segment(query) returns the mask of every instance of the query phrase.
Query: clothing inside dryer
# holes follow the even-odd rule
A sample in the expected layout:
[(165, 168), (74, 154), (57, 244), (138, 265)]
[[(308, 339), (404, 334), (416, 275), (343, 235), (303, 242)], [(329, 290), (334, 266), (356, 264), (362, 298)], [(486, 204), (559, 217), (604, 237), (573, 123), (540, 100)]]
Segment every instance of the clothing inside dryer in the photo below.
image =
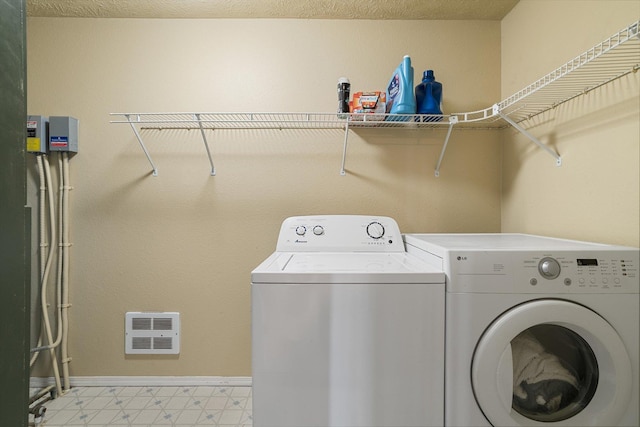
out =
[(598, 383), (598, 366), (594, 353), (586, 341), (574, 331), (561, 326), (549, 324), (541, 324), (527, 329), (514, 338), (511, 342), (513, 365), (513, 389), (512, 408), (525, 417), (540, 422), (557, 422), (574, 416), (587, 406), (594, 394)]

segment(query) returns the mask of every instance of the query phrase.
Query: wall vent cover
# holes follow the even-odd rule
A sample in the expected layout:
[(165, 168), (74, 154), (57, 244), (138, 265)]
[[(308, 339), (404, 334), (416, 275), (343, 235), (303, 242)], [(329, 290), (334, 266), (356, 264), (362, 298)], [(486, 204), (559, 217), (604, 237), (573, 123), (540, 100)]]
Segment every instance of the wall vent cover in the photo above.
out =
[(125, 354), (179, 354), (180, 350), (180, 317), (178, 312), (127, 312), (125, 316)]

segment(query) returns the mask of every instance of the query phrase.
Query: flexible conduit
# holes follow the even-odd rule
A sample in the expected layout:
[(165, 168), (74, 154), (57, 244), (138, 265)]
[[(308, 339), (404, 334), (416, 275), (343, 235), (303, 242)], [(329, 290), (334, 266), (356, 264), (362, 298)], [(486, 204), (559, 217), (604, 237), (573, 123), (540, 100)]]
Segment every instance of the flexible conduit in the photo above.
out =
[[(44, 214), (46, 206), (46, 185), (42, 159), (41, 155), (36, 155), (36, 161), (39, 179), (39, 195), (38, 199), (39, 203), (38, 215), (39, 223), (39, 274), (40, 286), (44, 278), (44, 274), (47, 257), (46, 227), (45, 216)], [(39, 351), (33, 351), (32, 349), (33, 354), (30, 361), (30, 368), (34, 365), (40, 353)], [(38, 340), (36, 346), (38, 348), (42, 346), (43, 329), (41, 328), (38, 334)], [(42, 324), (42, 318), (40, 323)]]
[[(38, 212), (39, 226), (39, 273), (38, 278), (41, 280), (47, 280), (44, 275), (47, 258), (47, 248), (48, 244), (46, 240), (46, 217), (45, 213), (46, 205), (46, 190), (47, 190), (43, 165), (42, 157), (37, 154), (36, 159), (37, 168), (39, 179), (39, 208)], [(50, 385), (41, 390), (30, 399), (30, 406), (36, 401), (40, 399), (56, 387)], [(42, 346), (43, 335), (44, 331), (42, 318), (41, 325), (38, 335), (37, 347)], [(41, 351), (34, 351), (30, 361), (30, 368), (34, 365)], [(34, 415), (38, 411), (33, 410)]]
[[(55, 251), (56, 232), (55, 207), (52, 188), (52, 181), (49, 161), (47, 155), (43, 155), (39, 156), (38, 168), (44, 165), (44, 172), (47, 184), (49, 208), (50, 228), (50, 240), (49, 250), (41, 277), (41, 299), (42, 319), (45, 333), (49, 345), (32, 349), (31, 352), (37, 352), (48, 349), (50, 353), (56, 388), (58, 395), (62, 395), (63, 393), (56, 352), (56, 347), (60, 344), (61, 338), (61, 309), (60, 311), (61, 301), (58, 301), (58, 306), (56, 310), (58, 314), (58, 332), (56, 341), (54, 343), (48, 310), (47, 291), (47, 283)], [(61, 297), (61, 289), (56, 293)], [(31, 360), (35, 363), (36, 354)], [(41, 219), (41, 228), (42, 226), (45, 219)], [(44, 217), (44, 208), (40, 214)], [(40, 206), (43, 206), (42, 201)]]
[[(59, 396), (70, 389), (69, 363), (71, 359), (68, 355), (68, 334), (69, 282), (69, 208), (68, 201), (70, 186), (68, 153), (59, 153), (58, 160), (59, 181), (58, 216), (57, 229), (59, 233), (57, 264), (56, 298), (57, 328), (56, 341), (52, 342), (52, 334), (48, 308), (47, 293), (47, 285), (52, 262), (55, 252), (54, 242), (56, 237), (55, 210), (53, 199), (52, 182), (49, 162), (46, 155), (36, 155), (40, 187), (39, 200), (39, 229), (40, 251), (39, 273), (41, 293), (42, 317), (42, 326), (36, 348), (30, 349), (33, 354), (29, 365), (34, 366), (40, 352), (49, 349), (55, 381), (55, 386), (49, 386), (40, 391), (37, 396), (30, 404), (55, 388)], [(50, 228), (50, 245), (46, 240), (46, 215), (47, 189), (48, 193)], [(61, 347), (62, 379), (61, 381), (56, 353), (57, 346)], [(49, 344), (42, 347), (43, 337), (45, 333)]]

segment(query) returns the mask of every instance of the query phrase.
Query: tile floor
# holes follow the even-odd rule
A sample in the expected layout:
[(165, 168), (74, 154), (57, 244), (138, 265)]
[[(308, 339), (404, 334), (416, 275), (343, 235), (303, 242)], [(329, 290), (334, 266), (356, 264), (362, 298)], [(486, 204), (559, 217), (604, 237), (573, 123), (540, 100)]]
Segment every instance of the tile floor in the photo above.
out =
[(56, 427), (69, 426), (156, 426), (169, 425), (178, 427), (197, 426), (252, 427), (252, 410), (251, 387), (196, 386), (198, 387), (74, 387), (66, 394), (45, 404), (47, 409), (43, 417), (35, 419), (31, 416), (30, 420), (36, 426)]

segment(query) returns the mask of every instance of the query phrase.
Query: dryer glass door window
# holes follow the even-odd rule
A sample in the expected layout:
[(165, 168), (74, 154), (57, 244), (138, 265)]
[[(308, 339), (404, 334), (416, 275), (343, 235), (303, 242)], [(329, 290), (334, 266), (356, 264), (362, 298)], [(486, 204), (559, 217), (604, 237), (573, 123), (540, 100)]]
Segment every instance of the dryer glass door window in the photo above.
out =
[(533, 425), (576, 426), (617, 425), (620, 418), (627, 410), (631, 397), (632, 386), (630, 357), (618, 334), (607, 321), (588, 308), (568, 301), (553, 299), (542, 299), (524, 303), (507, 310), (488, 327), (477, 343), (471, 366), (473, 391), (478, 404), (488, 421), (495, 426), (526, 426)]
[(512, 408), (524, 417), (541, 422), (557, 422), (573, 417), (589, 404), (596, 390), (598, 382), (598, 364), (593, 351), (587, 342), (575, 332), (562, 326), (549, 324), (540, 324), (527, 329), (516, 336), (511, 342), (511, 348), (513, 364), (513, 391)]

